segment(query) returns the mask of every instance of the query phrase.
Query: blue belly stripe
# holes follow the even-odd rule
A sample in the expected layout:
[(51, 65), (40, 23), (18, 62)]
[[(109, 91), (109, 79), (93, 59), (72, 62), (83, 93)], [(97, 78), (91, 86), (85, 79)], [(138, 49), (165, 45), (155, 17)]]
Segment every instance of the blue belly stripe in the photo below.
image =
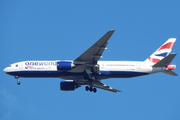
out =
[[(66, 76), (71, 76), (75, 77), (82, 76), (88, 75), (87, 74), (83, 72), (81, 73), (72, 73), (68, 72), (56, 71), (19, 71), (15, 72), (12, 72), (6, 73), (13, 76), (26, 77), (30, 77), (34, 78), (32, 77), (46, 78), (44, 77), (53, 78), (60, 78)], [(148, 75), (149, 73), (138, 72), (126, 71), (100, 71), (100, 74), (94, 74), (97, 78), (101, 79), (116, 78), (124, 78), (135, 77), (144, 75)]]

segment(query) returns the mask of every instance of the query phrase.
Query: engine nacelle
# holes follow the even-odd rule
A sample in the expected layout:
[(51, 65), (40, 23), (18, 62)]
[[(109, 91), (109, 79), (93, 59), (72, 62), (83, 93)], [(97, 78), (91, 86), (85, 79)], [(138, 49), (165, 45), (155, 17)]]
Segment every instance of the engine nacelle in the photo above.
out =
[(76, 66), (71, 62), (67, 61), (58, 61), (57, 64), (57, 70), (60, 70), (58, 71), (63, 70), (70, 70)]
[(77, 87), (76, 83), (73, 81), (61, 81), (60, 84), (60, 90), (65, 91), (72, 91), (76, 89)]

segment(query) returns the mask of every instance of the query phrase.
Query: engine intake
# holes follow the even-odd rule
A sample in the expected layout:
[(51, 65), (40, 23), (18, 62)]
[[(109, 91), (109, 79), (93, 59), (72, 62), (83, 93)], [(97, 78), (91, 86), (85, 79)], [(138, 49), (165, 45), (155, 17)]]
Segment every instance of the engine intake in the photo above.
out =
[(71, 62), (67, 61), (58, 61), (57, 64), (57, 70), (60, 70), (58, 71), (63, 70), (70, 70), (76, 66)]
[(81, 87), (73, 81), (61, 81), (60, 84), (60, 90), (65, 91), (72, 91), (79, 87)]

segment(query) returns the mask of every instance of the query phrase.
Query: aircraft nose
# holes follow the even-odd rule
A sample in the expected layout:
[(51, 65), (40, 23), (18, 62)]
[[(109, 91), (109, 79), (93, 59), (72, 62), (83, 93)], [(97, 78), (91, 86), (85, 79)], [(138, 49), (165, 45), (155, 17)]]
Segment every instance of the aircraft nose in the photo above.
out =
[(3, 72), (6, 73), (7, 73), (8, 69), (7, 71), (8, 68), (6, 68), (8, 67), (4, 68)]

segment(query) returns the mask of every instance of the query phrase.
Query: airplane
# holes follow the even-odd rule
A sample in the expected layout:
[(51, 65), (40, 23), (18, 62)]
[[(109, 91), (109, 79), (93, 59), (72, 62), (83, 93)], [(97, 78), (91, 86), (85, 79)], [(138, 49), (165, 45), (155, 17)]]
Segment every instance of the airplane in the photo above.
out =
[(171, 70), (176, 69), (176, 65), (170, 64), (176, 55), (176, 53), (170, 53), (174, 45), (176, 38), (170, 38), (151, 55), (144, 61), (98, 61), (102, 56), (103, 51), (105, 50), (109, 40), (115, 30), (110, 30), (82, 54), (74, 60), (66, 60), (44, 61), (25, 61), (14, 63), (5, 68), (3, 72), (9, 75), (14, 76), (17, 80), (17, 84), (20, 85), (19, 77), (26, 78), (60, 78), (66, 80), (60, 82), (60, 90), (65, 91), (72, 91), (82, 86), (82, 85), (86, 85), (85, 90), (96, 93), (97, 92), (97, 88), (113, 92), (121, 92), (121, 91), (111, 87), (101, 82), (103, 80), (111, 78), (128, 78), (135, 77), (152, 74), (160, 72), (170, 75), (175, 76), (179, 76)]

